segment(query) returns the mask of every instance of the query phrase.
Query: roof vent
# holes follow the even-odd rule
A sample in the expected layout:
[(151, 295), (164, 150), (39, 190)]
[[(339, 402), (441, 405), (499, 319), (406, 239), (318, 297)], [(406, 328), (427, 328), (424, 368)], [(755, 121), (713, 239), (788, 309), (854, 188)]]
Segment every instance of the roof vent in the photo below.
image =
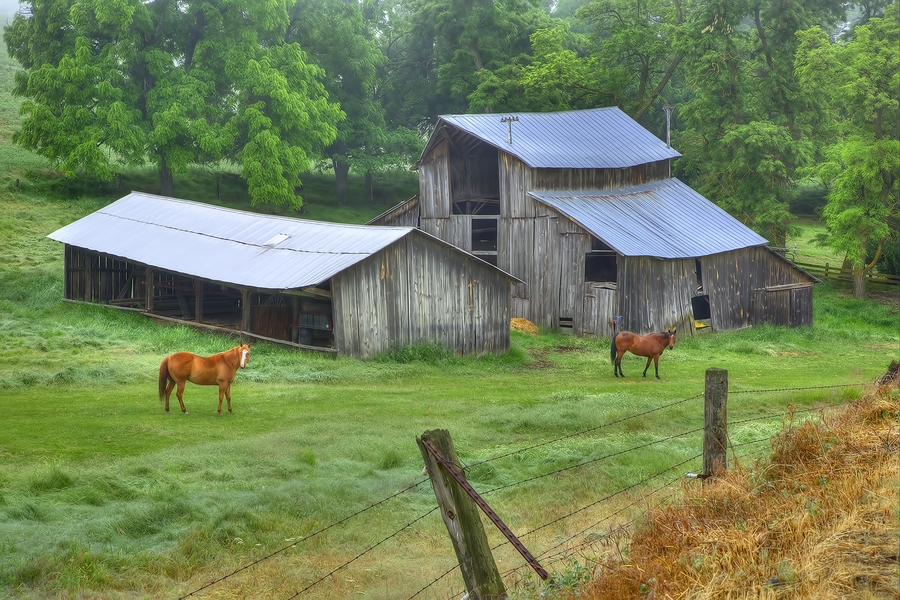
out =
[(288, 239), (290, 235), (281, 233), (276, 235), (264, 243), (263, 245), (268, 246), (275, 246)]

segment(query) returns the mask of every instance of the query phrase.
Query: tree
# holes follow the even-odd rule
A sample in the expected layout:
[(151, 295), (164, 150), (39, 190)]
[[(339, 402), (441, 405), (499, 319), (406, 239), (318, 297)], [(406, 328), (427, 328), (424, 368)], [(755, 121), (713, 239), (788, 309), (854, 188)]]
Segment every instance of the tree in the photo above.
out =
[(336, 176), (336, 195), (339, 202), (346, 203), (347, 180), (351, 165), (367, 173), (380, 168), (377, 159), (388, 140), (385, 129), (384, 110), (374, 97), (377, 68), (386, 60), (373, 39), (373, 33), (364, 20), (361, 5), (340, 0), (296, 0), (289, 10), (290, 20), (285, 37), (286, 41), (298, 43), (307, 53), (312, 62), (325, 70), (324, 84), (330, 99), (339, 103), (347, 118), (338, 124), (337, 138), (325, 149)]
[(690, 89), (690, 99), (679, 107), (680, 129), (673, 135), (676, 145), (684, 156), (675, 164), (678, 174), (737, 218), (780, 246), (784, 245), (791, 217), (788, 204), (793, 199), (795, 171), (816, 161), (816, 146), (810, 142), (810, 133), (822, 125), (825, 116), (817, 96), (802, 93), (793, 71), (793, 58), (797, 43), (793, 33), (814, 24), (835, 22), (843, 18), (843, 7), (834, 0), (803, 0), (786, 4), (777, 0), (715, 0), (698, 6), (691, 32), (693, 49), (685, 58), (685, 77)]
[[(895, 3), (885, 9), (884, 18), (871, 18), (866, 25), (856, 27), (852, 41), (834, 41), (820, 28), (812, 28), (798, 33), (800, 44), (796, 57), (796, 67), (800, 81), (806, 89), (827, 99), (837, 127), (819, 132), (826, 159), (811, 172), (831, 185), (822, 216), (828, 229), (827, 240), (834, 249), (845, 253), (853, 269), (854, 296), (865, 297), (865, 275), (877, 262), (883, 245), (896, 230), (900, 209), (900, 11)], [(866, 264), (866, 245), (878, 244), (872, 263)]]
[(282, 2), (161, 0), (33, 0), (29, 12), (18, 14), (4, 34), (9, 52), (26, 70), (17, 74), (14, 93), (23, 97), (21, 130), (14, 135), (14, 142), (48, 157), (70, 176), (81, 171), (110, 179), (120, 163), (136, 165), (148, 160), (158, 166), (161, 194), (174, 194), (173, 173), (183, 172), (189, 164), (237, 160), (254, 203), (299, 206), (301, 200), (294, 192), (311, 158), (334, 139), (342, 112), (329, 100), (320, 80), (324, 72), (309, 63), (299, 45), (283, 42), (288, 12)]

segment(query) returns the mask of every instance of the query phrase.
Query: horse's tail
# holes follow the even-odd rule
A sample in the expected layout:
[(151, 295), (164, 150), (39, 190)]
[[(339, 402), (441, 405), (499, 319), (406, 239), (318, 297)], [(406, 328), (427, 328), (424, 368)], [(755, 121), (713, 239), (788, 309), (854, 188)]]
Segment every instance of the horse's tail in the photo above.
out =
[(619, 334), (620, 333), (616, 332), (611, 339), (611, 347), (610, 354), (611, 364), (615, 364), (617, 355), (616, 339)]
[(164, 401), (169, 374), (168, 367), (168, 357), (165, 357), (161, 363), (159, 371), (158, 387), (159, 391), (159, 401)]

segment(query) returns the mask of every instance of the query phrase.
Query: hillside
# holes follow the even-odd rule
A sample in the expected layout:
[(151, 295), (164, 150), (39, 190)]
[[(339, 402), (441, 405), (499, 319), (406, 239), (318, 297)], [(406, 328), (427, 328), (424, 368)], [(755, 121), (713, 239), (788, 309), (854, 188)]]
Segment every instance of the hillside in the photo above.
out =
[(690, 598), (698, 600), (718, 598), (897, 598), (900, 583), (900, 395), (896, 384), (872, 391), (859, 400), (814, 420), (797, 424), (791, 418), (782, 431), (772, 438), (771, 456), (755, 464), (739, 466), (702, 485), (697, 483), (686, 484), (682, 502), (651, 512), (634, 534), (630, 554), (623, 560), (610, 557), (597, 568), (584, 597), (595, 599), (620, 598)]

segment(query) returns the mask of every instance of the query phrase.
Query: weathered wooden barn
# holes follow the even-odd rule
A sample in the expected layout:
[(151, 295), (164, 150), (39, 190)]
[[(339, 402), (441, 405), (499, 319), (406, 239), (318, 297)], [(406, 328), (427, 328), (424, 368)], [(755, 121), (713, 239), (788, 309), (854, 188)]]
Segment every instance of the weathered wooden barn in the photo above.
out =
[(398, 345), (435, 341), (461, 354), (505, 351), (509, 346), (510, 287), (519, 280), (456, 247), (412, 227), (375, 227), (329, 223), (249, 213), (188, 201), (135, 192), (47, 236), (65, 244), (65, 298), (140, 310), (151, 316), (224, 329), (274, 341), (367, 358)]
[(622, 327), (642, 334), (677, 326), (680, 332), (693, 332), (698, 325), (724, 331), (764, 323), (798, 326), (812, 323), (812, 285), (818, 280), (767, 247), (767, 241), (671, 175), (671, 161), (681, 155), (615, 107), (567, 112), (441, 116), (418, 162), (420, 194), (373, 220), (372, 224), (410, 224), (488, 261), (524, 281), (513, 288), (512, 316), (527, 318), (542, 326), (582, 334), (606, 334), (610, 316), (623, 315)]

